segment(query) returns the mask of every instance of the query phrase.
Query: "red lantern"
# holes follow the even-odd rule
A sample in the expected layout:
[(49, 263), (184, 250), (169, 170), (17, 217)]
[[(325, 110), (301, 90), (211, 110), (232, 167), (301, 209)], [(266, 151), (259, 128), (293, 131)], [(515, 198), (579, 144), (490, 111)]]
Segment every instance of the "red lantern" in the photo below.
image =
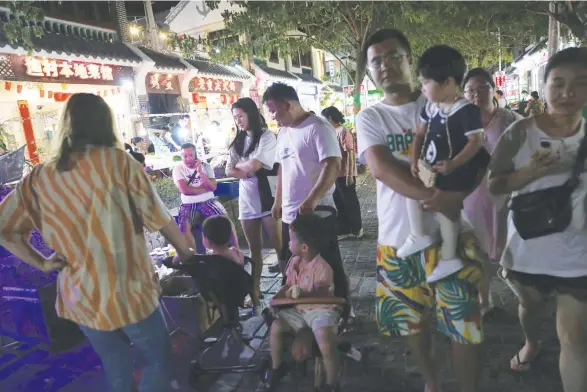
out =
[(17, 85), (17, 93), (21, 94), (20, 93), (22, 92), (23, 86), (21, 85)]
[(192, 101), (195, 105), (196, 104), (200, 103), (200, 98), (198, 94), (197, 93), (193, 93), (192, 96)]
[(236, 101), (236, 96), (234, 95), (230, 95), (230, 104), (234, 104)]
[(220, 100), (222, 104), (227, 104), (228, 100), (227, 96), (224, 94), (223, 93), (220, 97)]
[(48, 97), (49, 99), (53, 98), (53, 92), (51, 91), (48, 92)]
[(5, 89), (8, 91), (10, 91), (11, 87), (11, 82), (5, 82), (4, 85), (5, 85)]
[(40, 97), (43, 98), (44, 98), (45, 92), (44, 90), (40, 90)]

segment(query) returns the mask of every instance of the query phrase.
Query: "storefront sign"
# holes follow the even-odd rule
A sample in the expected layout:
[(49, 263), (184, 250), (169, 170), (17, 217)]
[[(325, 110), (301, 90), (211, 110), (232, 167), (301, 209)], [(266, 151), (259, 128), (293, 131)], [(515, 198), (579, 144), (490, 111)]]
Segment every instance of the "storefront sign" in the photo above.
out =
[(177, 75), (166, 74), (152, 73), (148, 73), (146, 79), (146, 85), (148, 93), (154, 93), (163, 94), (167, 93), (176, 94), (180, 94), (179, 80)]
[[(354, 86), (350, 85), (352, 86), (345, 86), (343, 87), (343, 91), (345, 96), (351, 96), (353, 93), (355, 89)], [(360, 86), (360, 93), (363, 94), (365, 90), (365, 86), (366, 85), (362, 84)]]
[(12, 70), (16, 80), (28, 81), (53, 82), (79, 84), (93, 84), (106, 85), (121, 84), (123, 79), (133, 79), (133, 71), (132, 67), (128, 67), (115, 65), (91, 63), (86, 62), (17, 55), (10, 55), (10, 61)]
[(194, 77), (190, 83), (189, 88), (189, 92), (208, 93), (217, 93), (236, 94), (240, 94), (242, 90), (243, 86), (242, 82), (238, 81), (227, 80), (214, 78), (200, 77)]

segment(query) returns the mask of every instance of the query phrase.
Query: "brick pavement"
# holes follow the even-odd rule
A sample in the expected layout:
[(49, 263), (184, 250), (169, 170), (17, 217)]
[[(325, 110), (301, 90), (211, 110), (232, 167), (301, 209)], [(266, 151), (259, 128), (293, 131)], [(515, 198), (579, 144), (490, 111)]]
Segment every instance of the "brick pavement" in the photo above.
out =
[[(413, 362), (402, 339), (394, 337), (388, 338), (377, 336), (374, 320), (375, 262), (375, 252), (377, 228), (375, 180), (369, 174), (359, 177), (357, 191), (361, 205), (366, 235), (362, 240), (342, 240), (340, 247), (345, 269), (350, 278), (351, 294), (359, 321), (358, 329), (346, 337), (365, 352), (370, 352), (368, 365), (364, 368), (355, 362), (349, 361), (343, 382), (343, 392), (357, 391), (422, 392), (424, 388), (422, 380), (415, 370)], [(543, 353), (530, 371), (524, 374), (515, 374), (509, 370), (509, 360), (522, 345), (523, 337), (517, 319), (517, 303), (511, 292), (501, 280), (496, 277), (492, 280), (493, 300), (498, 309), (486, 322), (486, 343), (483, 348), (483, 363), (482, 392), (562, 392), (558, 370), (558, 346), (554, 323), (554, 307), (552, 301), (545, 308), (545, 320), (542, 324), (544, 343)], [(246, 392), (263, 390), (256, 374), (222, 376), (208, 390), (212, 392)], [(455, 392), (459, 389), (452, 374), (449, 345), (446, 339), (436, 334), (436, 356), (445, 392)], [(299, 392), (312, 390), (313, 367), (309, 367), (308, 376), (301, 377), (297, 374), (284, 379), (277, 392)], [(266, 339), (262, 342), (257, 358), (268, 354), (268, 343)], [(267, 276), (264, 280), (266, 292), (274, 279)], [(256, 335), (261, 338), (266, 331), (263, 327)]]
[[(377, 224), (375, 194), (375, 182), (370, 175), (359, 176), (357, 190), (362, 209), (364, 226), (366, 234), (362, 240), (344, 240), (340, 245), (346, 271), (350, 279), (352, 300), (358, 317), (358, 329), (344, 337), (364, 352), (368, 352), (369, 361), (363, 366), (349, 360), (343, 383), (343, 392), (367, 391), (374, 392), (423, 392), (423, 382), (415, 370), (413, 361), (407, 353), (405, 343), (399, 338), (385, 338), (377, 335), (374, 323), (375, 253)], [(554, 325), (554, 307), (552, 301), (544, 308), (546, 319), (541, 325), (543, 333), (543, 353), (527, 374), (514, 374), (509, 369), (509, 360), (521, 346), (523, 338), (516, 316), (516, 302), (511, 292), (497, 277), (492, 282), (494, 302), (501, 310), (486, 322), (486, 343), (483, 349), (483, 366), (482, 392), (562, 392), (558, 371), (558, 346)], [(74, 368), (63, 368), (63, 358), (58, 356), (47, 359), (36, 365), (24, 367), (7, 379), (0, 381), (0, 391), (28, 392), (45, 390), (65, 392), (101, 392), (105, 390), (104, 378), (99, 366), (78, 376)], [(240, 374), (226, 374), (214, 379), (203, 378), (198, 392), (262, 392), (258, 373)], [(181, 383), (180, 392), (193, 391), (187, 385), (187, 364), (202, 347), (187, 335), (179, 333), (173, 337), (174, 354), (174, 378)], [(436, 356), (445, 392), (457, 392), (457, 386), (451, 371), (449, 346), (445, 338), (436, 335)], [(253, 318), (244, 323), (245, 334), (254, 336), (252, 346), (260, 348), (253, 362), (268, 354), (267, 331), (259, 318)], [(312, 391), (313, 373), (309, 367), (308, 376), (302, 377), (297, 373), (284, 379), (276, 392), (301, 392)], [(265, 271), (262, 283), (264, 292), (267, 298), (278, 288), (278, 277)], [(56, 368), (61, 373), (66, 372), (70, 383), (65, 387), (47, 386), (55, 381)], [(150, 246), (162, 246), (161, 239), (152, 236)], [(267, 262), (272, 257), (268, 253)]]

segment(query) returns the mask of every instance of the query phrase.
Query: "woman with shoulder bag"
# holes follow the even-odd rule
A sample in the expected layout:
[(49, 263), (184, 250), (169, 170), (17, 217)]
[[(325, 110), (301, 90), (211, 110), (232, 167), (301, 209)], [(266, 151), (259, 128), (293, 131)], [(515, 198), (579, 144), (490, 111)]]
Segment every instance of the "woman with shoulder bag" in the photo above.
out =
[(565, 392), (581, 392), (587, 390), (587, 281), (587, 230), (586, 226), (587, 182), (585, 167), (587, 152), (586, 126), (581, 114), (582, 109), (587, 102), (587, 48), (570, 48), (553, 55), (545, 69), (546, 96), (550, 111), (515, 122), (501, 137), (493, 153), (489, 179), (489, 190), (496, 195), (511, 195), (507, 242), (501, 261), (502, 269), (500, 273), (515, 293), (519, 302), (519, 319), (527, 341), (524, 346), (512, 359), (510, 365), (513, 371), (527, 371), (540, 352), (539, 323), (537, 319), (544, 300), (550, 293), (555, 293), (557, 300), (557, 331), (561, 349), (559, 366)]

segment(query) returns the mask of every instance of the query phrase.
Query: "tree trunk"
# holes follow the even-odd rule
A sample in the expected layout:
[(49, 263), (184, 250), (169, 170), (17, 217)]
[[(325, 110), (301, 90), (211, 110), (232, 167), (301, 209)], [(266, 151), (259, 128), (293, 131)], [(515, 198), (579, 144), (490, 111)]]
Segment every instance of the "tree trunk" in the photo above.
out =
[(353, 101), (353, 112), (355, 115), (358, 114), (361, 109), (361, 85), (366, 74), (366, 61), (363, 56), (362, 48), (356, 48), (356, 69), (354, 82)]

